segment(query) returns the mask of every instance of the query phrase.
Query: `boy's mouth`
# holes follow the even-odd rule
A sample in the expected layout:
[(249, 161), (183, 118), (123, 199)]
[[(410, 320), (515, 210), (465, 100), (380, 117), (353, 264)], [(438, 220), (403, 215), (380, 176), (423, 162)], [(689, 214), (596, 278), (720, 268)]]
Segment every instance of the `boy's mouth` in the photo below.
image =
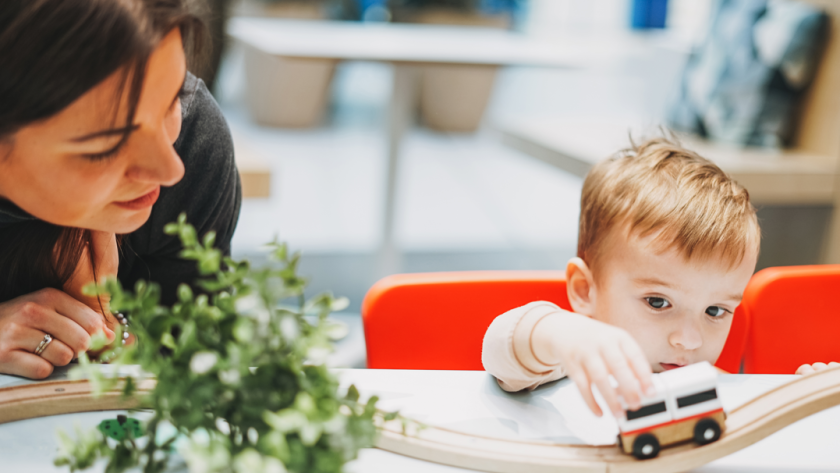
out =
[(660, 363), (660, 366), (666, 371), (678, 368), (679, 368), (686, 365), (684, 364), (664, 363)]

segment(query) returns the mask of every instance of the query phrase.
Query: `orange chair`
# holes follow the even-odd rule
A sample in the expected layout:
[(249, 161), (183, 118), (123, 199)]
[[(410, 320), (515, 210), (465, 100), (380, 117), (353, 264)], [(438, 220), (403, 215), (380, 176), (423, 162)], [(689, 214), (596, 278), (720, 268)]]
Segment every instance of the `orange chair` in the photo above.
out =
[(742, 303), (749, 315), (751, 321), (744, 359), (744, 372), (754, 374), (793, 374), (799, 366), (806, 363), (840, 361), (840, 269), (840, 265), (820, 265), (767, 268), (755, 274), (748, 285)]
[[(550, 301), (565, 309), (571, 309), (566, 294), (565, 273), (560, 271), (474, 271), (434, 273), (400, 274), (386, 277), (375, 284), (368, 292), (361, 308), (366, 342), (368, 368), (388, 369), (483, 370), (481, 355), (483, 336), (495, 317), (509, 310), (537, 300)], [(746, 315), (737, 310), (729, 338), (717, 365), (728, 372), (738, 372), (744, 347), (747, 323)]]

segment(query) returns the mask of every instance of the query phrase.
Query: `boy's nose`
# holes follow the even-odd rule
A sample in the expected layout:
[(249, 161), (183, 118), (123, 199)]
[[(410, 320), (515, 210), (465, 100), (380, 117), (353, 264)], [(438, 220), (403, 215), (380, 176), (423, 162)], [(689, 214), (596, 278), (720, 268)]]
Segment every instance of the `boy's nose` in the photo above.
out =
[(669, 337), (669, 342), (672, 346), (686, 350), (696, 350), (702, 346), (702, 337), (700, 332), (694, 323), (686, 323), (674, 330)]

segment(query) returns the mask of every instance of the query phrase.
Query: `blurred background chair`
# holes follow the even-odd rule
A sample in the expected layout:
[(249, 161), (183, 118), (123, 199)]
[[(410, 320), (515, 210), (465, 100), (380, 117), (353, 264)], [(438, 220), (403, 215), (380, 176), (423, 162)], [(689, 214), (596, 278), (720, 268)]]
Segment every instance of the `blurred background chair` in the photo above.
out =
[(755, 274), (746, 289), (742, 306), (749, 313), (750, 321), (744, 358), (744, 372), (752, 374), (793, 374), (800, 365), (808, 363), (840, 361), (840, 265), (822, 265), (767, 268)]
[[(381, 280), (372, 287), (365, 298), (362, 311), (367, 353), (367, 367), (379, 369), (474, 370), (482, 370), (481, 351), (484, 334), (495, 317), (507, 311), (534, 301), (542, 300), (552, 302), (567, 310), (571, 310), (566, 293), (565, 274), (560, 271), (471, 271), (465, 272), (424, 273), (392, 275)], [(716, 366), (737, 374), (743, 352), (748, 323), (747, 315), (737, 310), (729, 338)]]

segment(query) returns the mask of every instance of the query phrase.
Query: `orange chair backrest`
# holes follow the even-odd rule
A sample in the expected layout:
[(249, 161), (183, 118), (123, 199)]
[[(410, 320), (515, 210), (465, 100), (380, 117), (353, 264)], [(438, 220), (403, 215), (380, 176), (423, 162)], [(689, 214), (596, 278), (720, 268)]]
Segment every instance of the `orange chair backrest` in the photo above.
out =
[[(566, 293), (565, 273), (561, 271), (472, 271), (464, 272), (401, 274), (386, 277), (375, 284), (368, 292), (361, 308), (366, 342), (368, 368), (387, 369), (482, 370), (481, 353), (484, 334), (495, 317), (509, 310), (537, 300), (550, 301), (567, 310), (571, 310)], [(737, 311), (730, 337), (717, 365), (730, 372), (737, 372), (743, 351), (747, 318)]]
[(570, 309), (567, 298), (564, 273), (559, 271), (474, 271), (463, 272), (401, 274), (389, 276), (376, 283), (368, 292), (363, 302), (362, 313), (366, 343), (368, 368), (392, 369), (483, 370), (481, 352), (484, 333), (497, 315), (536, 300), (546, 300)]
[(793, 374), (799, 366), (806, 363), (840, 361), (840, 269), (840, 265), (819, 265), (767, 268), (755, 274), (747, 287), (742, 304), (749, 313), (751, 322), (744, 360), (744, 372), (754, 374)]

